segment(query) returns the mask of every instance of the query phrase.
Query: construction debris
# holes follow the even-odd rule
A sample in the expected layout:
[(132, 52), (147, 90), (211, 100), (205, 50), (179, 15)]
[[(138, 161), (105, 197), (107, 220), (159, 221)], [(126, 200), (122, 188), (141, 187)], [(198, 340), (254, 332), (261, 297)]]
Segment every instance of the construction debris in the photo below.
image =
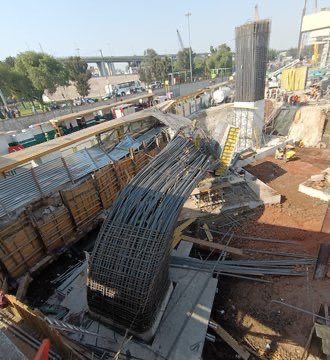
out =
[(211, 319), (209, 323), (209, 325), (223, 341), (224, 340), (242, 359), (247, 360), (250, 358), (250, 353), (246, 350), (224, 329), (212, 319)]

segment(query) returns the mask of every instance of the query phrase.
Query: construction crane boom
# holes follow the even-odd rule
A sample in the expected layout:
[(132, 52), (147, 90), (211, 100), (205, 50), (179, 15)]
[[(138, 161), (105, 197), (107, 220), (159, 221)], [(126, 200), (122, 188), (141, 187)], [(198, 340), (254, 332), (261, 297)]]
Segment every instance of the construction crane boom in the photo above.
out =
[(180, 33), (178, 29), (177, 30), (177, 34), (179, 42), (180, 48), (181, 46), (181, 50), (184, 50), (184, 46)]

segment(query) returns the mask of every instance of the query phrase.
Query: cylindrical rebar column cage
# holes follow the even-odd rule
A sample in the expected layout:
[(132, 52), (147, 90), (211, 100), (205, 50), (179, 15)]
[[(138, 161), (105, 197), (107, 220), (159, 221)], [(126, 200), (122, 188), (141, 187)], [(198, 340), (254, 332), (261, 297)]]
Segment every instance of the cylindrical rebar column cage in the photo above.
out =
[(155, 158), (120, 192), (100, 230), (90, 259), (87, 284), (87, 295), (88, 305), (91, 312), (109, 320), (115, 325), (122, 328), (127, 328), (139, 334), (148, 331), (153, 325), (170, 284), (169, 273), (169, 258), (172, 235), (179, 213), (192, 190), (203, 177), (208, 169), (210, 164), (209, 156), (201, 150), (196, 148), (192, 142), (181, 136), (176, 136), (162, 151), (159, 155)]
[(270, 28), (270, 20), (261, 20), (249, 23), (248, 23), (236, 28), (235, 32), (236, 38), (236, 44), (235, 65), (236, 69), (235, 86), (235, 102), (253, 102), (264, 99), (265, 84), (265, 80), (267, 64), (267, 58)]

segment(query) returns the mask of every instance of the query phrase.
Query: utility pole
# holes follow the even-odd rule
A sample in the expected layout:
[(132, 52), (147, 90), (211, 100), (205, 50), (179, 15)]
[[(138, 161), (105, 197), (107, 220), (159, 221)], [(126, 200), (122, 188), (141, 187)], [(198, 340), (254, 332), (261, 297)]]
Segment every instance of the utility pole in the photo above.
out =
[(302, 49), (302, 29), (303, 19), (306, 13), (306, 10), (307, 0), (305, 0), (304, 3), (304, 7), (302, 13), (300, 26), (300, 30), (298, 44), (298, 57), (300, 60)]
[(190, 16), (192, 15), (189, 11), (188, 13), (184, 15), (187, 16), (188, 22), (188, 29), (189, 45), (189, 52), (190, 68), (190, 76), (191, 82), (193, 81), (192, 78), (192, 52), (191, 48), (190, 31)]
[(39, 45), (39, 47), (42, 54), (44, 54), (44, 51), (40, 42), (38, 43)]

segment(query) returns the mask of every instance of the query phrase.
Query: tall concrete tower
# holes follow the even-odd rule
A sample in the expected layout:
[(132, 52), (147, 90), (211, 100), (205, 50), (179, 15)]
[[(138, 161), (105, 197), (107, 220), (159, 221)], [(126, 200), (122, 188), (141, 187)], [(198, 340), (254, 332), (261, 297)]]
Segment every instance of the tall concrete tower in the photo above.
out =
[(240, 128), (240, 132), (238, 144), (238, 150), (250, 147), (255, 148), (261, 146), (262, 136), (262, 130), (264, 122), (264, 103), (265, 81), (267, 62), (267, 57), (270, 29), (270, 20), (258, 20), (253, 22), (245, 24), (236, 28), (236, 54), (235, 58), (236, 64), (236, 87), (234, 108), (235, 110), (234, 121), (234, 125)]

